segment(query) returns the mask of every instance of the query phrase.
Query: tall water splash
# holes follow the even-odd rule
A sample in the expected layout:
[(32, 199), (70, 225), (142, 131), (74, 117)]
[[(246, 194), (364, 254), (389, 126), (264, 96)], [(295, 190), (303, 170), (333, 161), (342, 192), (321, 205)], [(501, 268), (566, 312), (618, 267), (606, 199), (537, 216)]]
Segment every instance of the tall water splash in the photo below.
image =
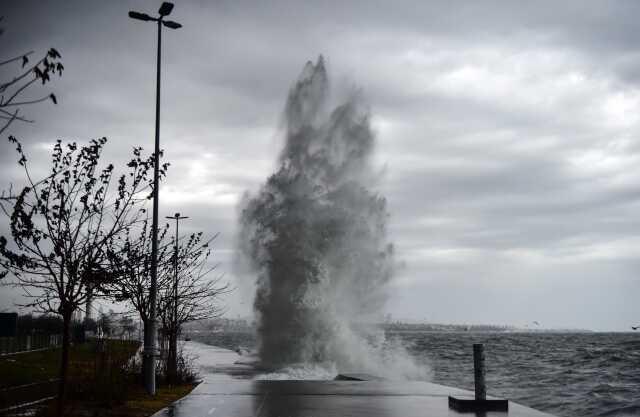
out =
[(414, 364), (404, 350), (386, 340), (383, 333), (366, 330), (362, 325), (379, 315), (385, 301), (385, 288), (392, 276), (394, 262), (393, 247), (387, 239), (386, 226), (388, 215), (385, 199), (371, 189), (376, 175), (370, 161), (375, 145), (367, 111), (356, 96), (331, 111), (327, 110), (328, 80), (322, 56), (315, 65), (309, 61), (289, 94), (285, 110), (286, 141), (278, 162), (280, 166), (256, 194), (243, 200), (240, 221), (239, 252), (248, 262), (256, 280), (254, 307), (258, 322), (259, 354), (262, 363), (274, 367), (303, 364), (346, 371), (372, 372), (380, 375), (424, 378), (425, 369)]

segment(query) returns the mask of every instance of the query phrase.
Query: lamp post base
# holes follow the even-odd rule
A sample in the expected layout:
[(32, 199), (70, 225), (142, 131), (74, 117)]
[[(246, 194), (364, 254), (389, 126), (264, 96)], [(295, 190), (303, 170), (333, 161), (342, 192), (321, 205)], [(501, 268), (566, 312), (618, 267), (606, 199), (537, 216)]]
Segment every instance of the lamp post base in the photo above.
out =
[(508, 400), (502, 399), (492, 399), (478, 400), (474, 398), (459, 398), (448, 396), (449, 408), (459, 412), (491, 411), (499, 411), (508, 412)]

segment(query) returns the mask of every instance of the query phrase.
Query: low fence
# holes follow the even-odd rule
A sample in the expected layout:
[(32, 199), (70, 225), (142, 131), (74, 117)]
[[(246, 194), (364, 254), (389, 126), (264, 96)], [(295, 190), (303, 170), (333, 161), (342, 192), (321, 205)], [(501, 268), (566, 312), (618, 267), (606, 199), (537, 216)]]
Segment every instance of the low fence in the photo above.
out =
[(51, 335), (36, 334), (32, 335), (22, 335), (14, 337), (0, 337), (0, 355), (31, 351), (41, 349), (57, 347), (61, 345), (62, 341), (62, 335)]

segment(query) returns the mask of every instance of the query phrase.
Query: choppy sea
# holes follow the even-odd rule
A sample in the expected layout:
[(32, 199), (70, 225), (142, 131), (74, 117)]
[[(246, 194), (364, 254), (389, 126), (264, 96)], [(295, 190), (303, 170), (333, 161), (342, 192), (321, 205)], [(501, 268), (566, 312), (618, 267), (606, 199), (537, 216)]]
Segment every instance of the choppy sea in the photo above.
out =
[[(473, 390), (473, 368), (471, 348), (474, 343), (485, 343), (488, 393), (495, 396), (507, 398), (527, 406), (559, 416), (573, 417), (592, 416), (640, 416), (640, 333), (488, 333), (398, 332), (387, 335), (402, 340), (410, 352), (420, 361), (426, 361), (432, 369), (434, 377), (431, 382)], [(198, 337), (202, 342), (234, 349), (239, 346), (252, 347), (255, 343), (251, 335), (240, 333), (218, 333)]]

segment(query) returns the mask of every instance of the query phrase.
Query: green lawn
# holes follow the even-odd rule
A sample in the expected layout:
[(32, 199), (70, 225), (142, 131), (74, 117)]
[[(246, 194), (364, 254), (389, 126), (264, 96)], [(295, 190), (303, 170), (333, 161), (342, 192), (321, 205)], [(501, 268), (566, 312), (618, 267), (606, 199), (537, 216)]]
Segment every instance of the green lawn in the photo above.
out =
[(4, 356), (0, 357), (0, 388), (26, 384), (36, 382), (45, 381), (49, 379), (57, 377), (59, 371), (60, 349), (48, 349), (48, 350), (16, 354), (8, 356)]
[[(99, 351), (95, 342), (72, 346), (70, 353), (69, 382), (65, 415), (71, 417), (89, 416), (100, 417), (144, 417), (152, 414), (187, 394), (194, 388), (195, 384), (174, 385), (160, 385), (155, 396), (147, 395), (136, 376), (120, 371), (139, 348), (139, 341), (130, 341), (108, 340), (105, 349)], [(52, 349), (43, 351), (31, 352), (0, 357), (0, 388), (45, 381), (58, 377), (60, 358), (60, 349)], [(39, 416), (55, 416), (55, 402), (50, 402), (43, 407), (37, 407)]]
[[(59, 371), (61, 350), (58, 348), (24, 353), (0, 357), (0, 388), (45, 381), (58, 377)], [(94, 370), (96, 359), (96, 347), (95, 342), (89, 342), (72, 346), (70, 353), (70, 376), (79, 373), (83, 374)], [(120, 358), (124, 357), (129, 358), (135, 353), (139, 345), (139, 341), (129, 341), (109, 340), (107, 348), (116, 357)]]

